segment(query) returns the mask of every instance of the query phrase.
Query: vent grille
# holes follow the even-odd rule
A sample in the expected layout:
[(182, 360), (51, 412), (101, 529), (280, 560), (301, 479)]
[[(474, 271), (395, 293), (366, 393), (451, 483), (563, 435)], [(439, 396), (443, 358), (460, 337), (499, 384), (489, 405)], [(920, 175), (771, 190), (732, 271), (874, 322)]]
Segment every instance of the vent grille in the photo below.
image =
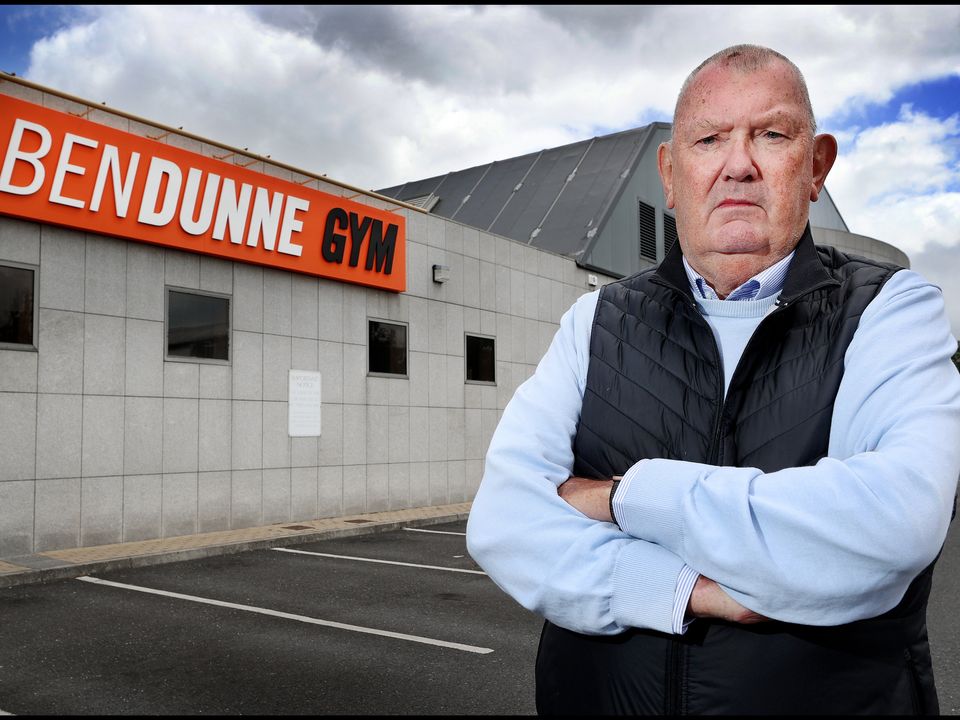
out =
[(665, 255), (669, 253), (674, 244), (678, 241), (678, 236), (676, 226), (676, 221), (674, 216), (664, 213), (664, 251)]
[(654, 207), (639, 200), (639, 230), (640, 252), (641, 257), (654, 262), (657, 260), (656, 245), (656, 215)]

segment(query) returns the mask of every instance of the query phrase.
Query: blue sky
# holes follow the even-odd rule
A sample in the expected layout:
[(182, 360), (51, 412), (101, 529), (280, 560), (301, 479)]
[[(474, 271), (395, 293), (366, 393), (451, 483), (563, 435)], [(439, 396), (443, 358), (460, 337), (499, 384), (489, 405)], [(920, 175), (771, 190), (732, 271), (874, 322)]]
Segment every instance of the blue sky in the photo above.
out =
[(913, 267), (945, 289), (955, 334), (960, 334), (960, 6), (579, 5), (417, 6), (0, 5), (0, 68), (32, 81), (227, 144), (237, 146), (365, 189), (383, 187), (670, 118), (678, 89), (687, 73), (710, 53), (739, 42), (771, 46), (793, 59), (805, 74), (821, 130), (837, 135), (841, 154), (826, 184), (850, 230), (895, 244), (909, 255)]

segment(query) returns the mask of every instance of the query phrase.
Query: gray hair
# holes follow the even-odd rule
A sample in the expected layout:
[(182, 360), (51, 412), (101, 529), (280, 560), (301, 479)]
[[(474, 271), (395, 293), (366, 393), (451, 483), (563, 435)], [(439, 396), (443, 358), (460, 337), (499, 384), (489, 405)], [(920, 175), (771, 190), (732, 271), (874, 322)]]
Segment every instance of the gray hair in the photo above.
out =
[(719, 63), (745, 73), (755, 72), (765, 67), (776, 59), (783, 61), (793, 71), (802, 103), (809, 120), (812, 135), (816, 133), (816, 123), (805, 79), (797, 66), (781, 53), (762, 46), (747, 44), (741, 44), (726, 48), (709, 57), (689, 74), (682, 86), (675, 106), (673, 122), (671, 126), (671, 139), (679, 110), (685, 101), (690, 88), (700, 71), (709, 65)]

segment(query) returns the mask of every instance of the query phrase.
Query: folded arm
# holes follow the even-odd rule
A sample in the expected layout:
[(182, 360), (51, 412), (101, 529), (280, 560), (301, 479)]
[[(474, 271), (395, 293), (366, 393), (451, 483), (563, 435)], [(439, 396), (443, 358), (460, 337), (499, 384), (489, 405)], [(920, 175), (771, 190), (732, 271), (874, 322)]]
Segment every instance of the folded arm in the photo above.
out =
[(594, 521), (560, 498), (557, 488), (570, 477), (573, 464), (573, 442), (579, 417), (588, 361), (588, 348), (597, 292), (579, 300), (562, 318), (560, 328), (533, 376), (522, 384), (506, 407), (488, 449), (483, 480), (472, 506), (467, 529), (468, 552), (501, 588), (527, 608), (568, 629), (590, 634), (613, 634), (632, 626), (674, 632), (674, 596), (683, 561), (674, 553), (654, 543), (634, 538), (610, 523)]
[(896, 606), (912, 579), (935, 558), (945, 539), (960, 466), (960, 377), (949, 359), (957, 347), (947, 322), (940, 291), (906, 270), (894, 275), (864, 314), (845, 358), (845, 373), (834, 407), (828, 456), (814, 466), (764, 473), (754, 468), (718, 467), (673, 460), (643, 460), (624, 474), (621, 528), (675, 553), (706, 576), (717, 581), (733, 599), (759, 613), (782, 620), (813, 625), (832, 625), (875, 616)]

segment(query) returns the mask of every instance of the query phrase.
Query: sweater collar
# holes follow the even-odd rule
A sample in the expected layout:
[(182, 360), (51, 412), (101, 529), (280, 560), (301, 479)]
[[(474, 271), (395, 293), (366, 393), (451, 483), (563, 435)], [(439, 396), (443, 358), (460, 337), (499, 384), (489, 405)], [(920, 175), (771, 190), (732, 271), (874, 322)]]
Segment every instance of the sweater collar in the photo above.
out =
[[(825, 285), (839, 284), (829, 273), (820, 258), (813, 240), (809, 221), (795, 249), (795, 253), (786, 276), (778, 305), (784, 305), (809, 292)], [(653, 274), (655, 279), (681, 292), (691, 300), (695, 300), (683, 264), (683, 257), (679, 242), (675, 242)]]

